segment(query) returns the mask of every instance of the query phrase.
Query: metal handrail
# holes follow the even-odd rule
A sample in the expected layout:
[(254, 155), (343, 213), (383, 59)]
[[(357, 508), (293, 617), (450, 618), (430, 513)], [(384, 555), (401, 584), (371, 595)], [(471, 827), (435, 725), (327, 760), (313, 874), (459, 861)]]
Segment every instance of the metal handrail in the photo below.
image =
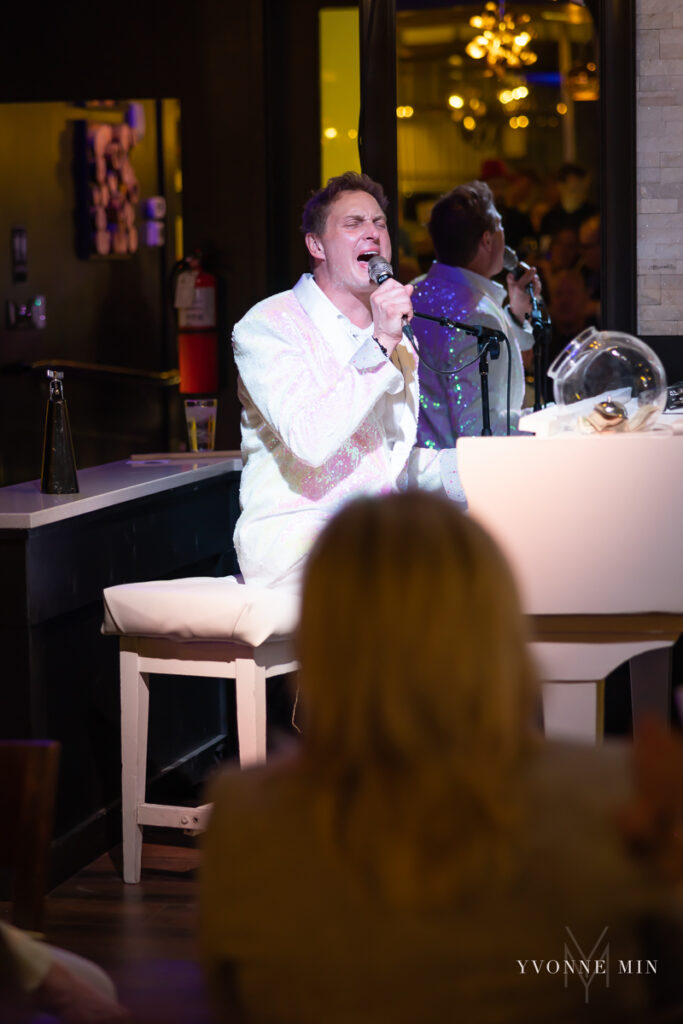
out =
[(28, 363), (10, 364), (1, 368), (1, 372), (5, 373), (28, 372), (37, 372), (49, 369), (68, 369), (87, 376), (112, 377), (147, 380), (163, 387), (170, 387), (180, 385), (180, 374), (178, 368), (162, 371), (157, 371), (112, 365), (92, 363), (81, 361), (56, 358), (40, 360)]

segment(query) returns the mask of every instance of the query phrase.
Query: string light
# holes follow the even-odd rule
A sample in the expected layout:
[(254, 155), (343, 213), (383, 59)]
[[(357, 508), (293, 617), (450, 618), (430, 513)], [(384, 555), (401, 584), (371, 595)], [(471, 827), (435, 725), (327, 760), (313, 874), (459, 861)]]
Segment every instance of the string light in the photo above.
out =
[(503, 106), (526, 98), (529, 94), (529, 90), (527, 86), (523, 85), (512, 89), (505, 89), (498, 93), (498, 99)]

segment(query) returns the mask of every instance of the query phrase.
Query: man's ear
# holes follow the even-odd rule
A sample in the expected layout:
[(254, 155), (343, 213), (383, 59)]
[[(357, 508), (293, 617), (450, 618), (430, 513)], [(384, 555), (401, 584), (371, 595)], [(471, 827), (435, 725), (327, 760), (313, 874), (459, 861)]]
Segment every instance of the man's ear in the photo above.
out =
[(488, 253), (491, 249), (493, 241), (493, 235), (491, 231), (485, 230), (481, 237), (480, 242), (480, 246)]
[(325, 258), (324, 248), (318, 236), (310, 232), (305, 235), (305, 243), (310, 254), (315, 259), (324, 260)]

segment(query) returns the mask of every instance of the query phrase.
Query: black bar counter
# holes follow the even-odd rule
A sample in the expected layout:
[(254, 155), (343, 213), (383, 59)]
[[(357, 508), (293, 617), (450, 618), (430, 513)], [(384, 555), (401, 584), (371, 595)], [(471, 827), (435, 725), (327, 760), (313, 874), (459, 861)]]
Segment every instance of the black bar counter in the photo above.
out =
[[(102, 588), (119, 583), (199, 575), (222, 576), (236, 571), (232, 535), (239, 508), (239, 457), (195, 457), (122, 461), (79, 471), (79, 495), (43, 495), (37, 480), (0, 489), (0, 562), (3, 576), (0, 591), (0, 738), (48, 738), (60, 741), (62, 746), (50, 883), (56, 884), (120, 841), (120, 736), (117, 638), (101, 636)], [(191, 786), (231, 738), (225, 684), (219, 680), (200, 686), (164, 676), (158, 688), (152, 679), (149, 748), (149, 778), (159, 786)]]

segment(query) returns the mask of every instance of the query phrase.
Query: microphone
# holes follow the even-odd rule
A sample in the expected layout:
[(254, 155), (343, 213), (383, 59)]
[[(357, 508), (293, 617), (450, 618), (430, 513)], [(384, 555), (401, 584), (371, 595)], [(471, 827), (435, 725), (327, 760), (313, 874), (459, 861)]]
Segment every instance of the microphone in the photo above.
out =
[[(368, 271), (370, 280), (378, 285), (383, 284), (387, 279), (394, 278), (393, 269), (390, 263), (385, 259), (378, 255), (373, 255), (368, 262)], [(414, 335), (406, 314), (402, 318), (402, 332), (411, 343), (414, 344)]]
[(506, 245), (504, 249), (503, 265), (506, 271), (513, 274), (513, 276), (516, 281), (520, 279), (526, 271), (530, 269), (529, 265), (521, 261), (515, 251), (510, 247)]
[[(520, 260), (516, 252), (510, 247), (506, 245), (504, 248), (503, 265), (505, 270), (512, 274), (515, 281), (518, 281), (524, 273), (530, 269), (529, 265)], [(531, 299), (531, 312), (528, 316), (531, 322), (532, 326), (541, 324), (543, 318), (541, 313), (538, 299), (535, 293), (533, 282), (531, 282), (525, 287)]]
[(380, 285), (390, 278), (394, 277), (392, 265), (385, 259), (378, 255), (373, 255), (368, 262), (368, 271), (370, 279), (373, 283)]

